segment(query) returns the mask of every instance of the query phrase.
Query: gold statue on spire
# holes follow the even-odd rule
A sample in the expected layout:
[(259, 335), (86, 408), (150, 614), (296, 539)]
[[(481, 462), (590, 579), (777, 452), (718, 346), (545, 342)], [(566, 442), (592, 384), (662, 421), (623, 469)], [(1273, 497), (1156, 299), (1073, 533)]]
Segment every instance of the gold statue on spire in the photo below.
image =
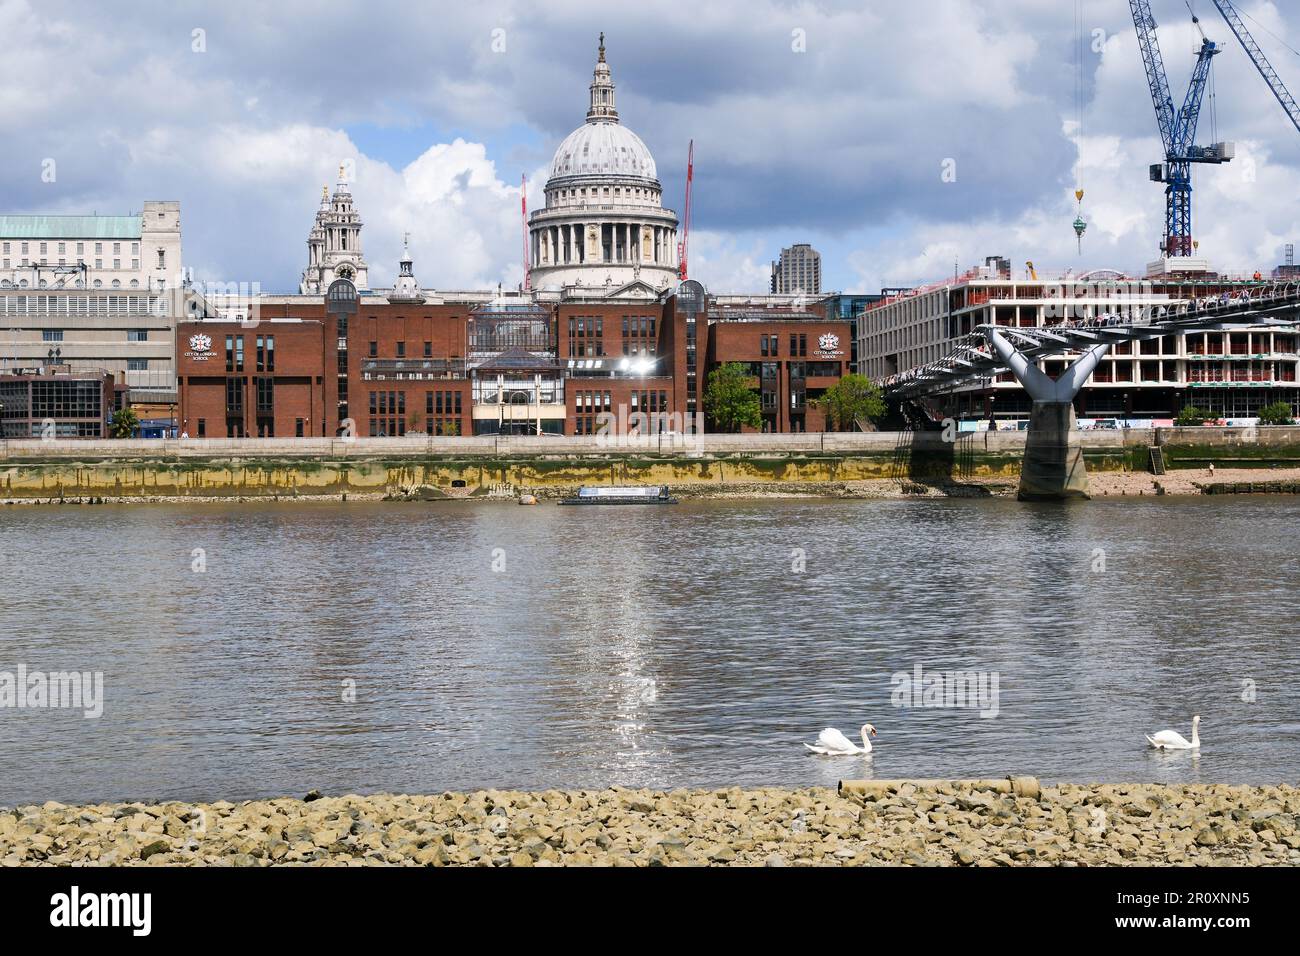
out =
[(604, 34), (602, 30), (599, 37), (598, 62), (602, 63), (605, 62), (605, 57)]
[(343, 181), (344, 177), (345, 169), (345, 164), (340, 162), (338, 176), (339, 181)]

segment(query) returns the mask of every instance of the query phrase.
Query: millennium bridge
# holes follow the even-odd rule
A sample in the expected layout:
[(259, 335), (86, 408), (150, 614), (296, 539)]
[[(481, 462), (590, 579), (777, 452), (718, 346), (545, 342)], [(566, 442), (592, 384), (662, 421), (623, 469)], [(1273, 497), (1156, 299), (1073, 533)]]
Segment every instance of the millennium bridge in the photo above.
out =
[[(1238, 331), (1270, 326), (1292, 326), (1300, 322), (1300, 282), (1281, 282), (1258, 286), (1232, 297), (1226, 295), (1135, 305), (1087, 320), (1064, 320), (1056, 324), (1028, 328), (984, 323), (954, 342), (949, 352), (937, 360), (888, 377), (881, 382), (886, 396), (923, 408), (924, 400), (1010, 372), (1031, 397), (1032, 407), (1019, 488), (1020, 499), (1035, 500), (1088, 497), (1088, 482), (1076, 425), (1073, 399), (1113, 344), (1200, 331)], [(1036, 365), (1040, 357), (1077, 355), (1060, 375), (1052, 379)]]

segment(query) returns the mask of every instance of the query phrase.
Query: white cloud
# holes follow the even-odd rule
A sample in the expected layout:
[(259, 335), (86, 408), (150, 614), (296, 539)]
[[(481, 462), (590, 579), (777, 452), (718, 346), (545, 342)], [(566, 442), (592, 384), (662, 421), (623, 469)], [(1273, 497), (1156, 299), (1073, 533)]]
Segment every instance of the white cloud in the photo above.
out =
[[(1074, 82), (1072, 9), (1053, 0), (946, 0), (904, 5), (726, 0), (618, 7), (564, 0), (542, 7), (503, 0), (451, 10), (410, 2), (381, 17), (360, 3), (325, 16), (305, 0), (268, 5), (234, 2), (195, 11), (160, 1), (111, 9), (85, 1), (54, 5), (0, 0), (0, 118), (22, 132), (0, 154), (6, 212), (126, 212), (148, 198), (182, 200), (186, 260), (202, 275), (295, 288), (322, 182), (332, 183), (340, 157), (355, 157), (364, 246), (376, 283), (391, 277), (406, 229), (412, 232), (417, 274), (425, 285), (444, 288), (519, 282), (521, 247), (516, 170), (530, 170), (530, 209), (539, 208), (546, 162), (559, 139), (582, 120), (597, 30), (605, 29), (623, 118), (656, 152), (667, 205), (680, 207), (686, 142), (696, 139), (697, 202), (692, 271), (717, 289), (764, 290), (770, 260), (793, 241), (823, 240), (825, 285), (852, 291), (936, 279), (994, 252), (1053, 266), (1139, 268), (1156, 253), (1164, 199), (1145, 171), (1160, 153), (1140, 58), (1124, 4), (1086, 11), (1108, 38), (1102, 56), (1087, 55), (1090, 99), (1077, 151), (1071, 133)], [(1239, 141), (1235, 163), (1196, 171), (1195, 222), (1202, 249), (1228, 268), (1269, 267), (1299, 229), (1289, 201), (1300, 166), (1296, 134), (1223, 23), (1207, 14), (1202, 25), (1224, 47), (1199, 140), (1208, 141), (1213, 112), (1222, 137)], [(1179, 2), (1156, 3), (1170, 84), (1180, 94), (1189, 75), (1193, 32)], [(434, 131), (423, 148), (397, 150), (380, 134), (361, 151), (348, 132), (363, 124), (382, 133), (421, 122)], [(1298, 43), (1276, 4), (1251, 2), (1244, 8), (1293, 45)], [(1079, 256), (1071, 227), (1075, 180), (1083, 186), (1089, 229)], [(958, 182), (940, 182), (940, 160), (958, 159)], [(41, 161), (58, 160), (58, 182), (41, 181)], [(205, 28), (207, 53), (192, 53), (191, 30)], [(790, 49), (794, 29), (805, 31), (806, 53)], [(497, 28), (506, 30), (505, 53), (490, 48)], [(1291, 57), (1274, 59), (1296, 87)]]

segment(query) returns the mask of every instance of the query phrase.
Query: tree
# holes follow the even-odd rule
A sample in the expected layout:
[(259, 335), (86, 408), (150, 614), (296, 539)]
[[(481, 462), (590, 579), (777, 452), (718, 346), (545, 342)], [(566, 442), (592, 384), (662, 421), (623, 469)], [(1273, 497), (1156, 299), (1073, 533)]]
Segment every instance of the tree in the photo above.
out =
[(763, 425), (759, 396), (747, 383), (751, 376), (744, 363), (725, 363), (711, 372), (708, 376), (704, 400), (704, 408), (707, 415), (717, 429), (724, 432), (737, 432), (744, 426), (759, 428)]
[(880, 388), (866, 376), (852, 373), (844, 376), (834, 385), (826, 390), (814, 403), (825, 412), (828, 424), (838, 430), (851, 431), (859, 420), (872, 421), (884, 415), (886, 408)]
[(1193, 405), (1189, 405), (1183, 407), (1175, 419), (1175, 424), (1180, 426), (1203, 425), (1210, 417), (1209, 412)]
[(123, 408), (115, 411), (110, 420), (110, 433), (113, 438), (120, 439), (131, 438), (138, 428), (139, 422), (136, 412), (130, 408)]
[(1259, 425), (1289, 425), (1294, 424), (1291, 405), (1284, 401), (1278, 401), (1261, 408), (1258, 414)]
[(454, 437), (459, 436), (460, 432), (459, 422), (455, 420), (446, 420), (441, 427), (442, 429), (441, 434), (445, 437)]

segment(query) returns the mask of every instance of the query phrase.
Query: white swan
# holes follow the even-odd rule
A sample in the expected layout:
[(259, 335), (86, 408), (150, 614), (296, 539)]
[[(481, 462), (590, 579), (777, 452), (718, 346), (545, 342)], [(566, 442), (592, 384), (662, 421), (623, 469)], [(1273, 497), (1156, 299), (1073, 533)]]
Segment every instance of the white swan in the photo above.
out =
[(856, 745), (837, 729), (827, 728), (820, 733), (816, 744), (803, 744), (807, 749), (814, 753), (825, 755), (841, 756), (870, 754), (872, 747), (869, 737), (877, 734), (876, 729), (870, 724), (865, 724), (861, 727), (862, 747)]
[(1170, 730), (1164, 730), (1152, 735), (1146, 735), (1147, 739), (1155, 749), (1198, 749), (1200, 745), (1198, 729), (1200, 718), (1197, 714), (1192, 719), (1192, 737), (1189, 741), (1176, 731)]

